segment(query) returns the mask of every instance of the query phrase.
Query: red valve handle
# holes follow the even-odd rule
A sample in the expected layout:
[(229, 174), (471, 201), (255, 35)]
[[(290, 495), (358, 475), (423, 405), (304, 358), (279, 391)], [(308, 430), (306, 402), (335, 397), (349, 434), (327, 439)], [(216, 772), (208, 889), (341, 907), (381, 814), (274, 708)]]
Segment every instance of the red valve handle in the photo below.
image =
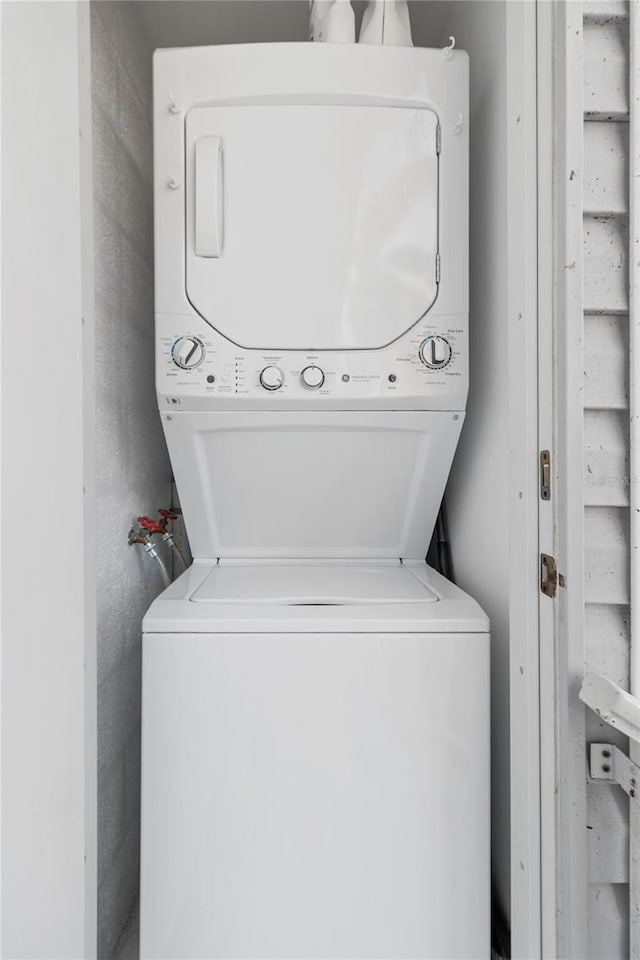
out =
[(141, 516), (137, 518), (141, 526), (148, 531), (153, 533), (156, 532), (163, 532), (162, 527), (160, 523), (154, 519), (147, 516)]
[(166, 520), (170, 519), (173, 520), (177, 519), (177, 515), (170, 511), (159, 507), (159, 514)]

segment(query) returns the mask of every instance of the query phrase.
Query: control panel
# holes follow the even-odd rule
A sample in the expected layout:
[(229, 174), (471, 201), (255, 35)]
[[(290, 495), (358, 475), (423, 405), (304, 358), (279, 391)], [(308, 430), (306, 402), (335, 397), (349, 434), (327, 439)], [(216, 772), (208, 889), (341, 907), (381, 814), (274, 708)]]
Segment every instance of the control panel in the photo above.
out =
[(157, 383), (161, 408), (172, 406), (194, 409), (225, 408), (264, 405), (264, 401), (274, 401), (277, 406), (310, 408), (317, 404), (352, 409), (364, 404), (372, 408), (437, 409), (463, 409), (466, 401), (467, 383), (467, 317), (427, 317), (396, 342), (377, 350), (322, 351), (248, 350), (233, 344), (198, 318), (158, 315), (157, 320)]

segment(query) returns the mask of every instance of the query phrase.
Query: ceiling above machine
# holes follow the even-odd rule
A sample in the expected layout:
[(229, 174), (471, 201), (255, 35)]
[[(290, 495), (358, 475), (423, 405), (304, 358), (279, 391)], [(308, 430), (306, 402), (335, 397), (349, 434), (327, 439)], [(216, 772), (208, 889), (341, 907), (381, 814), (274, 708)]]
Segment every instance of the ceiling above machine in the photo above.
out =
[(438, 118), (433, 110), (351, 103), (261, 104), (251, 104), (191, 108), (185, 119), (186, 210), (186, 294), (194, 309), (224, 337), (244, 348), (320, 350), (376, 349), (391, 343), (413, 326), (435, 302), (438, 290)]

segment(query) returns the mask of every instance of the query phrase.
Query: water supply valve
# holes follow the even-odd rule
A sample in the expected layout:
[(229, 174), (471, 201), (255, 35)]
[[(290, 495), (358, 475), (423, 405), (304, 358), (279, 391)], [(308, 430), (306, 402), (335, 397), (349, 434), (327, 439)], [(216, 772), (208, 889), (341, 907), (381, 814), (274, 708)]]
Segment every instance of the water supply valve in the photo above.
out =
[(159, 513), (161, 517), (160, 521), (156, 523), (154, 532), (160, 532), (163, 541), (173, 547), (174, 543), (172, 533), (167, 528), (168, 521), (177, 519), (177, 515), (163, 508), (159, 508)]
[(165, 525), (158, 521), (147, 516), (139, 516), (137, 519), (143, 529), (152, 534), (155, 533), (163, 533), (165, 530)]
[(160, 507), (158, 511), (162, 519), (159, 522), (159, 528), (161, 533), (166, 534), (167, 532), (167, 524), (169, 520), (176, 520), (178, 515), (168, 510)]
[(168, 521), (178, 520), (178, 516), (175, 512), (163, 508), (159, 508), (158, 512), (161, 518), (157, 526), (161, 535), (161, 539), (173, 550), (178, 557), (185, 571), (188, 566), (181, 551), (178, 546), (174, 541), (172, 532), (167, 529)]
[(142, 516), (137, 518), (141, 527), (136, 531), (131, 527), (128, 537), (128, 543), (130, 546), (137, 545), (142, 545), (146, 555), (157, 562), (162, 580), (165, 587), (169, 586), (171, 582), (171, 578), (162, 557), (158, 553), (151, 539), (153, 533), (159, 532), (160, 528), (159, 523), (151, 518)]

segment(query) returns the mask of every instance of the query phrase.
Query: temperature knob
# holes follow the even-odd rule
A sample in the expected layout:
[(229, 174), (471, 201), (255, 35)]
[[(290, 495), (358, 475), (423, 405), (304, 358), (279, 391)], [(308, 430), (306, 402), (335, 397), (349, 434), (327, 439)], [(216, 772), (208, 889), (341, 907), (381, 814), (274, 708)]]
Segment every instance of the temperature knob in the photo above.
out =
[(198, 338), (190, 336), (185, 336), (177, 339), (174, 343), (171, 350), (172, 358), (175, 364), (183, 369), (192, 369), (198, 366), (203, 360), (205, 356), (205, 349), (203, 344)]
[(267, 366), (261, 371), (259, 379), (262, 387), (270, 391), (278, 390), (283, 385), (284, 379), (283, 373), (279, 367), (275, 366)]
[(431, 369), (439, 369), (445, 366), (450, 362), (452, 355), (452, 350), (451, 346), (447, 340), (440, 336), (430, 336), (423, 341), (419, 348), (419, 355), (422, 362)]
[(324, 383), (325, 377), (322, 369), (314, 365), (310, 365), (303, 369), (300, 375), (304, 386), (310, 389), (319, 389)]

